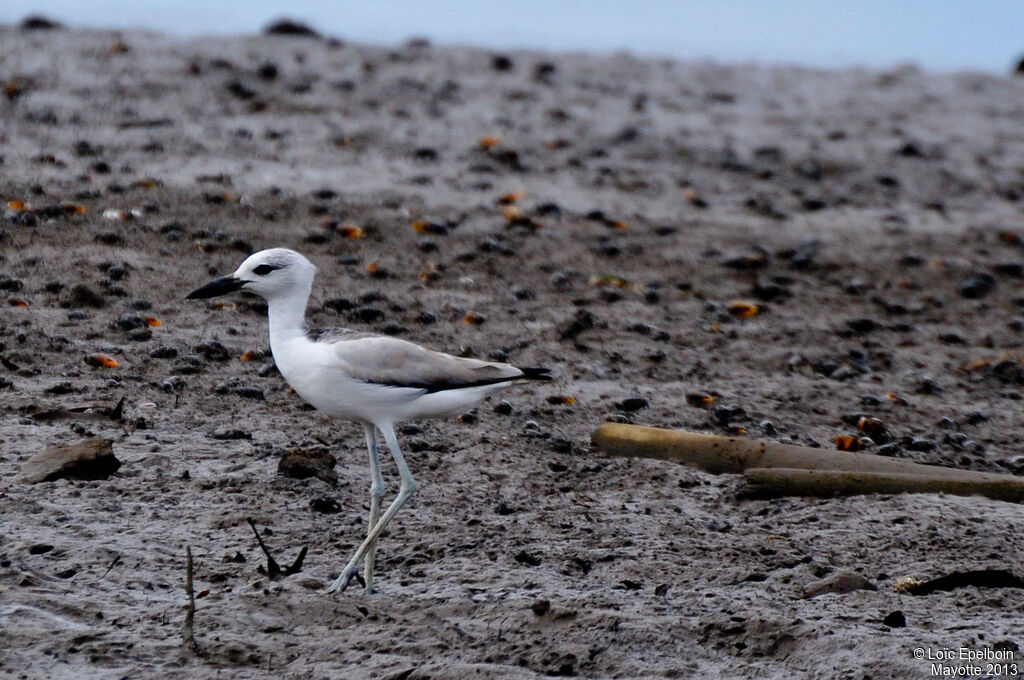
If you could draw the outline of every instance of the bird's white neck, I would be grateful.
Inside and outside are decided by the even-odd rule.
[[[310,292],[310,286],[295,290],[287,295],[277,296],[268,301],[269,330],[271,347],[278,346],[300,337],[305,337],[306,329],[304,319],[306,306]]]

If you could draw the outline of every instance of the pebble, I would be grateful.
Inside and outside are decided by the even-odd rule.
[[[250,399],[265,400],[265,395],[264,390],[256,387],[246,386],[235,388],[235,393],[239,396]]]
[[[984,297],[991,293],[995,286],[995,278],[990,274],[986,272],[977,272],[961,283],[958,289],[962,296],[971,299],[976,299]]]
[[[898,455],[900,448],[896,443],[887,443],[877,447],[876,453],[879,455],[892,457]]]
[[[165,392],[172,392],[179,391],[185,387],[185,380],[180,376],[174,375],[164,380],[161,384],[161,389]]]
[[[522,550],[514,556],[515,561],[528,566],[539,566],[542,562],[540,558],[524,550]]]
[[[83,284],[76,284],[69,292],[69,296],[64,302],[64,306],[69,307],[80,307],[101,308],[106,305],[106,300],[102,296]]]
[[[883,619],[882,623],[889,628],[901,628],[906,627],[907,623],[904,613],[898,610],[888,613]]]
[[[927,452],[935,449],[935,443],[929,439],[921,437],[914,437],[906,441],[903,442],[906,448],[913,451]]]
[[[334,499],[329,497],[324,496],[315,498],[310,501],[310,509],[315,512],[326,514],[338,514],[342,509],[341,505]]]
[[[149,355],[151,358],[162,359],[167,359],[176,358],[178,355],[178,350],[172,347],[162,346],[151,351]]]
[[[309,26],[301,22],[288,19],[279,19],[267,25],[263,30],[264,35],[277,35],[312,38],[319,38],[320,34]]]
[[[719,425],[726,425],[737,419],[741,418],[745,416],[745,410],[740,406],[733,404],[722,404],[713,407],[711,410],[711,416]]]
[[[847,327],[851,330],[857,333],[868,333],[877,329],[879,325],[875,319],[865,317],[863,318],[851,319],[846,322]]]
[[[623,411],[629,412],[633,412],[644,409],[649,407],[649,401],[641,397],[631,397],[615,404],[616,407]]]
[[[241,429],[223,427],[225,428],[219,428],[210,434],[210,437],[217,440],[248,440],[252,438],[251,433]]]
[[[231,354],[223,344],[215,340],[207,340],[194,347],[194,351],[207,361],[214,361],[223,362],[227,361],[231,358]]]
[[[130,331],[139,328],[145,327],[146,323],[142,316],[134,313],[126,313],[119,316],[112,324],[113,327],[124,331]]]
[[[512,413],[514,409],[512,405],[508,400],[502,400],[494,406],[494,412],[503,415],[507,415]]]

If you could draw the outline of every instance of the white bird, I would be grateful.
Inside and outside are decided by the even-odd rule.
[[[367,536],[327,592],[344,591],[353,577],[358,578],[359,563],[365,556],[365,589],[372,593],[376,539],[417,488],[397,441],[393,425],[401,421],[463,413],[487,397],[521,380],[550,380],[548,368],[517,368],[509,364],[458,357],[430,350],[401,339],[342,330],[313,336],[304,324],[305,310],[317,268],[300,253],[280,247],[252,253],[230,276],[219,278],[191,292],[186,299],[210,298],[241,290],[257,294],[268,302],[270,348],[280,373],[303,399],[330,416],[362,423],[369,455],[371,476],[369,526]],[[392,454],[401,477],[400,491],[381,517],[380,506],[384,489],[375,430],[379,430]]]

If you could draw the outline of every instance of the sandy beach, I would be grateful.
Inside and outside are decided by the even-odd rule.
[[[914,68],[839,71],[437,46],[421,40],[383,48],[333,38],[272,35],[186,39],[132,31],[32,30],[0,25],[0,359],[0,675],[15,678],[502,678],[924,678],[933,667],[914,650],[997,650],[1024,664],[1024,588],[966,588],[915,597],[898,584],[972,570],[1002,569],[1024,577],[1024,511],[1009,502],[935,494],[746,500],[740,479],[659,461],[607,458],[590,449],[590,433],[606,419],[831,448],[865,416],[883,421],[888,436],[867,451],[966,470],[1024,474],[1019,428],[1024,416],[1024,78],[976,73],[933,74]],[[185,295],[262,247],[294,247],[320,268],[307,320],[397,336],[449,353],[552,368],[554,382],[518,386],[461,418],[403,424],[398,435],[421,489],[379,542],[377,595],[323,593],[365,534],[369,478],[360,426],[327,419],[303,404],[272,366],[263,301],[247,296],[185,302]],[[106,480],[25,483],[21,466],[46,446],[110,438],[121,468]],[[295,448],[335,455],[334,477],[295,479],[277,474],[280,456]],[[247,517],[282,564],[309,548],[301,573],[270,579]],[[194,553],[196,651],[184,643],[186,546]],[[808,585],[849,571],[875,587],[803,598]],[[74,407],[112,407],[124,396],[123,420],[74,416]],[[398,478],[389,459],[383,467],[392,495]]]

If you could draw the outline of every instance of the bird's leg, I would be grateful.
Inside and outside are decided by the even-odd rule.
[[[378,426],[385,440],[389,447],[401,477],[401,485],[397,495],[378,522],[376,526],[371,529],[363,543],[359,547],[339,576],[328,589],[329,592],[343,591],[358,571],[359,562],[365,555],[381,532],[411,496],[418,488],[404,459],[391,424],[386,423]]]
[[[369,423],[363,423],[369,456],[371,478],[370,497],[370,506],[368,528],[368,535],[379,521],[381,497],[384,491],[384,487],[374,426]],[[374,593],[373,582],[376,546],[376,541],[374,539],[366,553],[364,573],[365,587],[367,594]]]

